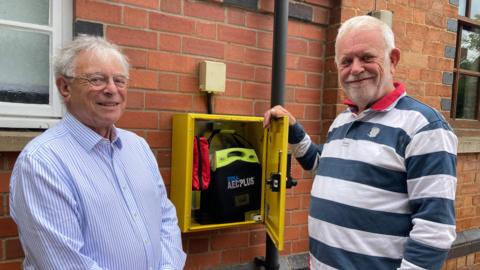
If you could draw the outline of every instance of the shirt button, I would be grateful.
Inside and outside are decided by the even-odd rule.
[[[126,186],[124,184],[122,187],[123,190],[126,190]]]
[[[133,216],[136,218],[138,215],[136,212],[132,214],[134,215]]]
[[[145,239],[144,242],[146,244],[150,243],[149,242],[149,241]]]

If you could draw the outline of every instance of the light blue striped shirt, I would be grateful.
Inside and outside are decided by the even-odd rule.
[[[24,269],[128,269],[183,269],[186,256],[182,249],[181,237],[173,204],[168,200],[166,190],[155,159],[145,140],[131,132],[116,128],[112,142],[105,139],[67,113],[61,122],[30,142],[21,153],[13,170],[10,187],[10,205],[11,215],[18,225],[20,238],[25,254]]]

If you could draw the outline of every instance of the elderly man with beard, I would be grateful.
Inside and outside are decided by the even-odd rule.
[[[359,16],[347,20],[339,29],[336,41],[336,63],[339,73],[339,79],[347,97],[345,103],[349,107],[337,116],[329,129],[325,144],[315,145],[295,118],[281,106],[276,106],[265,113],[264,125],[268,127],[272,117],[289,116],[289,141],[293,154],[304,169],[316,172],[311,192],[311,202],[308,220],[311,269],[440,269],[456,236],[454,205],[456,182],[456,162],[457,138],[441,114],[428,106],[407,95],[404,85],[393,81],[393,76],[400,58],[400,50],[395,48],[393,32],[386,24],[371,16]]]
[[[18,158],[12,174],[10,190],[10,204],[11,214],[19,229],[19,235],[25,254],[24,269],[68,269],[153,270],[166,269],[177,270],[183,268],[186,256],[182,249],[181,237],[174,206],[168,199],[164,183],[157,166],[156,160],[145,140],[133,133],[114,126],[123,113],[126,106],[129,67],[126,57],[112,44],[100,37],[80,36],[60,51],[55,63],[56,84],[68,110],[61,121],[28,144]]]

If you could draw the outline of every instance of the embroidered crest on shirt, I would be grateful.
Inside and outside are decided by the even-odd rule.
[[[380,133],[380,129],[377,127],[372,127],[372,128],[368,134],[368,135],[370,138],[374,138]]]

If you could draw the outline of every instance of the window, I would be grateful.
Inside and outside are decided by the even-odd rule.
[[[454,71],[455,77],[454,83],[452,117],[458,119],[480,120],[480,28],[480,1],[476,0],[459,0],[458,19],[457,48]]]
[[[57,121],[63,115],[63,108],[60,97],[55,85],[52,58],[54,52],[65,42],[72,39],[72,0],[0,0],[0,43],[2,48],[0,52],[0,128],[47,128]]]

